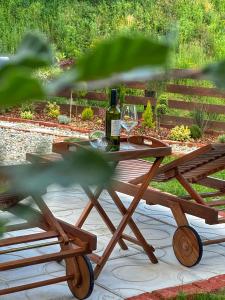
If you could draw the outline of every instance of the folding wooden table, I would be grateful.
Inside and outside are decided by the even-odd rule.
[[[149,169],[143,181],[139,186],[138,191],[133,198],[128,208],[127,209],[113,188],[113,179],[111,185],[107,186],[98,186],[93,194],[89,187],[83,185],[82,187],[89,198],[89,202],[83,211],[75,226],[81,228],[93,208],[95,208],[113,235],[102,255],[90,254],[91,260],[97,264],[94,270],[95,279],[98,277],[117,243],[118,243],[123,250],[127,250],[128,248],[124,240],[126,240],[141,246],[144,250],[152,263],[158,263],[157,259],[155,255],[153,246],[149,245],[135,223],[132,217],[144,193],[148,187],[152,179],[155,175],[164,157],[171,154],[171,147],[164,143],[153,138],[138,136],[134,136],[129,139],[130,143],[128,144],[125,138],[121,138],[121,150],[116,152],[111,152],[103,153],[109,162],[114,164],[115,169],[119,161],[150,157],[154,158],[153,164],[149,164]],[[103,189],[106,189],[122,215],[122,219],[116,228],[98,200]],[[73,151],[77,148],[85,148],[90,147],[88,141],[78,143],[64,142],[54,144],[53,151],[62,154],[62,155],[69,151]],[[124,233],[125,228],[128,224],[135,236],[133,237]],[[45,160],[52,159],[45,156],[39,159]],[[32,160],[33,158],[30,154],[27,159]],[[132,163],[130,166],[130,171],[132,174]],[[35,154],[35,160],[37,160],[37,156]]]

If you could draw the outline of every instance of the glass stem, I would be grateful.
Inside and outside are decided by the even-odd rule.
[[[132,130],[127,131],[128,135],[127,136],[127,143],[130,144],[129,139],[130,135],[130,131]]]

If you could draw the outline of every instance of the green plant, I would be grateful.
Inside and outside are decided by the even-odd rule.
[[[225,134],[223,134],[219,136],[217,140],[219,143],[225,143]]]
[[[180,293],[176,298],[176,300],[186,300],[190,299],[195,300],[224,300],[225,298],[224,292],[223,291],[219,292],[221,291],[214,293],[210,293],[202,294],[202,293],[194,295],[190,298],[189,296],[184,293]]]
[[[30,111],[22,111],[20,112],[20,116],[22,119],[26,119],[30,120],[34,118],[34,114]]]
[[[168,109],[168,107],[164,104],[158,104],[156,107],[156,114],[158,118],[167,113]]]
[[[202,131],[203,132],[204,132],[207,126],[208,120],[207,112],[205,108],[204,109],[204,105],[201,105],[203,106],[199,109],[195,109],[192,113],[192,114],[194,121]]]
[[[28,111],[29,111],[33,113],[34,113],[36,107],[34,103],[32,102],[26,102],[22,103],[20,110],[23,112]]]
[[[183,125],[179,126],[175,126],[175,127],[171,129],[169,137],[172,140],[185,142],[183,141],[189,141],[191,137],[191,132],[189,128],[186,126]]]
[[[61,124],[69,124],[70,122],[70,118],[68,116],[64,115],[59,115],[58,118],[58,122]]]
[[[166,95],[160,95],[158,99],[158,104],[162,105],[166,105],[164,106],[168,107],[168,96]]]
[[[160,124],[162,116],[163,115],[165,115],[168,111],[168,97],[165,95],[160,95],[160,97],[158,99],[157,104],[155,110],[156,119],[157,129],[159,132],[160,128]]]
[[[166,35],[174,22],[175,19],[179,19],[179,43],[176,50],[176,67],[192,67],[202,65],[213,58],[217,59],[224,57],[225,53],[224,45],[225,39],[223,32],[224,8],[224,0],[219,0],[189,1],[181,0],[171,1],[160,0],[156,1],[146,0],[143,6],[143,0],[129,1],[125,0],[109,1],[81,1],[75,0],[71,6],[71,0],[44,1],[40,0],[33,1],[29,0],[11,0],[9,1],[1,1],[0,8],[1,22],[0,28],[2,33],[1,38],[0,53],[13,53],[17,44],[20,39],[22,34],[28,28],[41,28],[54,42],[58,52],[64,53],[59,58],[80,56],[84,52],[103,37],[107,37],[119,31],[125,30],[139,30],[146,34],[150,33],[157,38]],[[97,16],[101,16],[100,21],[95,23]],[[13,23],[17,24],[16,28],[11,28]],[[74,30],[74,28],[79,28],[79,30]],[[27,13],[29,10],[29,18]],[[146,10],[147,7],[151,8]]]
[[[55,102],[48,102],[45,107],[45,112],[49,117],[56,118],[60,115],[60,106]]]
[[[143,122],[143,126],[150,128],[154,128],[155,126],[153,119],[153,114],[151,105],[150,101],[148,101],[147,106],[143,114],[142,113]]]
[[[0,114],[4,114],[11,111],[13,109],[10,107],[0,107]]]
[[[191,138],[196,139],[198,139],[202,137],[202,132],[201,128],[197,125],[196,126],[195,124],[191,126],[190,129],[191,134]]]
[[[92,120],[94,116],[94,113],[91,107],[87,108],[85,108],[82,112],[81,116],[82,120]]]
[[[58,66],[52,66],[54,67],[40,69],[35,73],[35,77],[36,76],[40,79],[44,81],[53,79],[54,78],[59,75],[62,71]]]

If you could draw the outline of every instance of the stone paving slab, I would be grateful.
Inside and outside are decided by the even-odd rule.
[[[203,257],[199,265],[192,268],[187,268],[179,264],[175,257],[171,246],[173,234],[176,229],[176,225],[169,209],[157,205],[153,206],[148,206],[144,202],[139,205],[133,218],[146,238],[156,249],[156,253],[159,263],[155,265],[151,264],[146,255],[140,247],[129,242],[129,250],[125,251],[121,250],[119,246],[116,247],[104,269],[95,283],[95,288],[92,296],[88,299],[111,300],[119,300],[123,299],[154,290],[193,282],[221,274],[225,274],[225,243],[218,245],[212,245],[205,247]],[[73,224],[80,214],[88,200],[82,190],[77,186],[65,189],[55,185],[49,187],[45,198],[49,206],[57,217]],[[64,266],[55,262],[44,264],[0,273],[0,288],[13,286],[16,284],[23,284],[32,281],[42,280],[54,277],[64,272]],[[65,282],[54,285],[40,288],[5,296],[0,296],[2,300],[38,299],[49,300],[74,299],[71,294]],[[84,228],[98,235],[98,248],[95,253],[101,254],[111,236],[109,231],[94,209],[84,226]],[[192,216],[188,216],[190,223],[199,233],[202,239],[219,237],[225,234],[225,224],[213,226],[206,225],[202,220]],[[103,191],[100,200],[110,217],[113,223],[117,225],[120,220],[120,215],[107,193]],[[29,255],[33,256],[42,253],[51,253],[58,246],[53,246],[45,248],[29,251]],[[24,257],[28,254],[24,251],[16,254],[1,256],[1,260],[6,259],[12,259],[17,256]],[[128,195],[119,194],[125,205],[129,205],[131,199]],[[22,231],[10,233],[9,236],[21,234]],[[36,232],[38,229],[32,229],[26,232]],[[131,233],[130,229],[126,228],[126,233]]]

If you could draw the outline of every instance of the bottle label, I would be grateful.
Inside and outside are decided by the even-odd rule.
[[[121,120],[111,120],[111,136],[120,136],[121,122]]]

